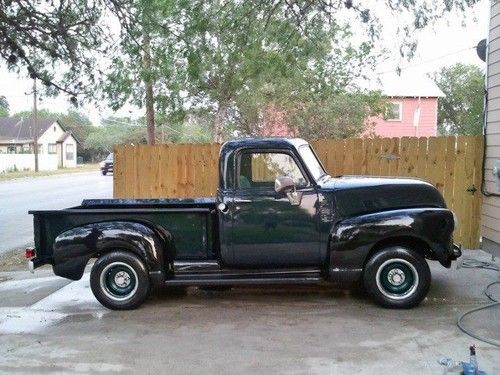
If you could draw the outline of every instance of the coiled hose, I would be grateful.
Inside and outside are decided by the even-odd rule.
[[[467,316],[475,312],[495,307],[500,305],[500,301],[494,299],[492,295],[489,291],[490,287],[496,284],[500,284],[500,281],[496,281],[487,285],[484,291],[489,300],[493,301],[493,303],[483,306],[478,307],[467,311],[460,316],[457,322],[459,329],[468,335],[476,339],[495,346],[500,347],[500,341],[487,337],[481,336],[465,328],[462,323],[462,319]],[[500,268],[497,264],[488,262],[480,261],[472,259],[464,259],[462,264],[463,268],[475,268],[482,269],[491,270],[499,272]]]

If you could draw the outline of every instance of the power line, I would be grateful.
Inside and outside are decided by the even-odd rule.
[[[472,49],[476,48],[476,46],[471,46],[473,47],[469,47],[454,51],[447,54],[436,57],[431,59],[425,60],[415,64],[411,64],[404,67],[400,67],[399,69],[401,70],[405,70],[411,68],[417,67],[436,61],[440,60],[444,58],[458,54]],[[381,75],[391,73],[393,73],[395,69],[394,69],[382,72],[377,72],[376,75]]]

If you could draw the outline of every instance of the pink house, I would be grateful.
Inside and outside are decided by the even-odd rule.
[[[395,137],[410,136],[425,137],[437,135],[437,119],[438,99],[445,96],[434,82],[427,77],[403,76],[399,77],[386,77],[382,78],[382,86],[381,91],[387,98],[390,103],[385,116],[375,117],[368,120],[370,124],[370,128],[367,135],[370,134],[382,137]]]

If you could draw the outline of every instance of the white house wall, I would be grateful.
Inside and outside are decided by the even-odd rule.
[[[34,170],[35,165],[34,154],[0,154],[0,173],[9,172],[15,170]],[[39,165],[39,170],[57,170],[57,155],[53,154],[51,155],[47,155],[41,154],[38,159]]]
[[[65,132],[56,121],[38,138],[40,161],[39,166],[41,170],[54,170],[59,167],[66,168],[74,168],[77,164],[77,143],[75,139],[72,135],[68,136],[63,143],[56,142],[65,135]],[[18,146],[17,150],[18,154],[7,154],[9,145],[0,145],[0,155],[9,155],[0,161],[0,172],[15,169],[21,170],[28,169],[34,169],[34,162],[29,161],[34,158],[33,154],[21,154],[22,150],[22,146]],[[73,146],[73,160],[66,160],[66,150],[68,144]],[[54,149],[55,153],[49,154],[49,147],[50,143],[56,145]],[[53,163],[49,165],[44,163]]]
[[[42,154],[48,154],[48,146],[50,143],[55,144],[59,138],[63,136],[65,132],[64,131],[58,124],[57,122],[53,122],[55,123],[49,127],[38,139],[38,143],[42,145]]]
[[[75,140],[72,136],[70,136],[62,143],[63,149],[63,167],[68,168],[72,168],[76,167],[77,163],[77,144]],[[67,145],[73,145],[73,159],[71,160],[66,159],[66,155]]]

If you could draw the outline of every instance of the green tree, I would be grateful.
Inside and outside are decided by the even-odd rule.
[[[301,136],[309,140],[336,138],[341,138],[358,137],[368,130],[370,125],[367,121],[369,117],[383,113],[385,106],[385,102],[379,93],[368,93],[357,91],[356,92],[344,93],[335,95],[309,99],[305,97],[303,101],[297,104],[295,108],[291,109],[288,117],[288,121],[292,128],[296,129]]]
[[[294,80],[306,69],[315,74],[320,86],[317,91],[345,93],[345,87],[352,83],[352,78],[360,75],[370,62],[366,60],[376,45],[383,24],[377,14],[391,12],[401,21],[397,32],[401,39],[401,56],[411,56],[415,49],[414,30],[428,27],[445,13],[458,10],[463,12],[477,1],[451,0],[444,3],[427,0],[422,2],[389,0],[370,8],[347,1],[306,2],[301,0],[263,2],[259,0],[216,2],[159,0],[135,0],[131,4],[131,20],[115,53],[104,91],[108,100],[115,110],[128,101],[146,108],[149,142],[154,142],[155,121],[159,116],[168,120],[170,126],[184,121],[183,116],[194,111],[208,111],[213,119],[211,132],[215,140],[219,141],[234,129],[253,127],[250,120],[258,118],[266,104],[277,100],[266,88],[282,86],[278,81]],[[354,39],[348,24],[362,31]],[[246,96],[252,98],[253,108],[242,99]],[[351,41],[355,40],[363,40],[355,46]]]
[[[182,13],[184,2],[165,0],[130,0],[127,15],[121,19],[122,25],[122,32],[120,42],[110,51],[112,56],[110,67],[106,74],[106,79],[102,82],[101,89],[104,98],[113,110],[117,110],[127,103],[131,103],[140,108],[145,108],[145,118],[148,134],[148,142],[153,145],[156,139],[155,132],[155,122],[158,112],[160,117],[174,116],[179,107],[178,103],[180,75],[176,68],[181,62],[182,55],[179,50],[181,37],[178,33],[169,29],[182,29],[182,19],[186,17]]]
[[[96,150],[102,154],[112,152],[114,144],[141,144],[147,142],[147,136],[145,124],[137,123],[127,118],[113,117],[109,117],[101,121],[103,125],[94,127],[85,142],[85,147],[91,148]]]
[[[447,135],[477,135],[482,133],[484,104],[484,74],[482,70],[475,65],[470,65],[459,63],[449,67],[445,67],[432,75],[432,78],[445,95],[445,98],[439,98],[438,105],[438,129],[440,134]]]
[[[105,81],[105,95],[113,109],[130,102],[145,108],[149,142],[154,143],[156,112],[173,122],[183,122],[183,115],[192,110],[211,109],[214,114],[213,135],[218,140],[225,131],[222,125],[232,128],[237,125],[241,107],[234,104],[252,81],[265,73],[274,80],[289,79],[287,69],[299,66],[295,54],[301,59],[313,45],[306,40],[315,38],[323,46],[333,30],[345,31],[342,19],[359,31],[358,38],[364,38],[365,46],[375,46],[388,12],[398,19],[397,33],[402,56],[411,56],[415,49],[415,31],[430,26],[445,14],[463,14],[479,0],[450,0],[439,2],[433,0],[411,1],[384,0],[368,7],[360,2],[331,0],[319,1],[289,0],[264,1],[260,0],[209,2],[198,0],[70,0],[60,1],[0,0],[0,56],[12,71],[43,81],[49,94],[68,93],[73,103],[77,103],[78,94],[98,101],[94,83]],[[314,36],[318,31],[327,37],[323,42]],[[109,24],[119,24],[119,32],[112,32]],[[350,54],[348,42],[342,49],[342,54]],[[332,77],[342,76],[344,71],[335,69]],[[331,44],[330,53],[339,51]],[[314,65],[314,58],[307,63]]]
[[[9,108],[10,110],[9,104],[5,96],[0,96],[0,117],[8,117],[9,115]]]
[[[121,0],[67,0],[63,1],[1,0],[0,5],[0,57],[6,62],[9,69],[27,77],[36,78],[44,84],[48,93],[55,94],[61,92],[69,94],[72,102],[76,104],[76,94],[91,94],[92,85],[97,74],[97,56],[106,52],[103,42],[108,40],[111,33],[107,25],[109,14],[127,11],[127,1]]]

